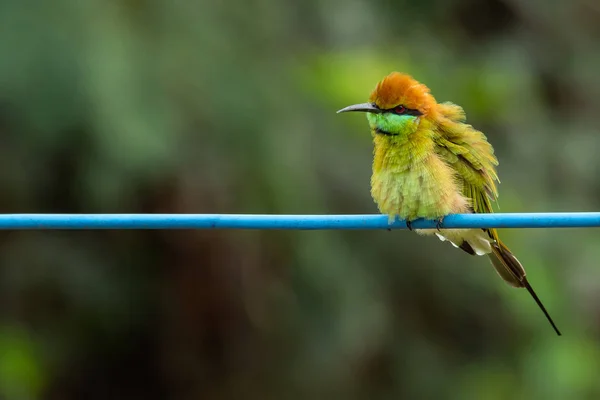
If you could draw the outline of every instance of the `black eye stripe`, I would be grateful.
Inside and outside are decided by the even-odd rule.
[[[383,111],[386,113],[392,113],[400,115],[404,115],[419,116],[423,115],[420,111],[415,109],[410,109],[402,106],[398,106],[391,109],[387,109]],[[403,112],[399,113],[395,111],[398,107],[403,107]]]

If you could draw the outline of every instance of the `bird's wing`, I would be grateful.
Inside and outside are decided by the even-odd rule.
[[[497,200],[498,196],[496,184],[499,180],[496,171],[497,161],[493,148],[483,133],[465,123],[465,115],[462,107],[449,103],[443,103],[438,106],[441,116],[434,138],[437,154],[455,170],[459,178],[463,183],[463,194],[472,201],[472,208],[475,213],[492,213],[492,202]],[[490,236],[497,240],[496,230],[489,230]]]

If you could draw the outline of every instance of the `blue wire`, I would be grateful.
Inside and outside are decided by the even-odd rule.
[[[351,229],[356,230],[379,229],[407,229],[404,221],[397,220],[389,226],[387,216],[383,215],[250,215],[228,214],[5,214],[0,216],[0,229],[155,229],[266,229],[299,230]],[[600,227],[600,212],[578,212],[576,213],[528,213],[462,214],[450,215],[444,218],[441,228],[539,228]],[[436,228],[436,222],[428,220],[417,220],[412,223],[412,229]]]

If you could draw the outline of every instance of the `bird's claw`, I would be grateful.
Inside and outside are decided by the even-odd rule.
[[[436,220],[436,228],[438,232],[441,230],[442,225],[444,218],[445,217],[442,217]]]

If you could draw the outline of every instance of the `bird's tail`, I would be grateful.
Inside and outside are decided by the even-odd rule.
[[[518,260],[500,240],[491,244],[492,248],[492,252],[489,255],[491,261],[498,274],[511,286],[519,288],[526,288],[546,317],[558,335],[562,335],[561,334],[544,306],[527,280],[525,271],[522,265]]]

